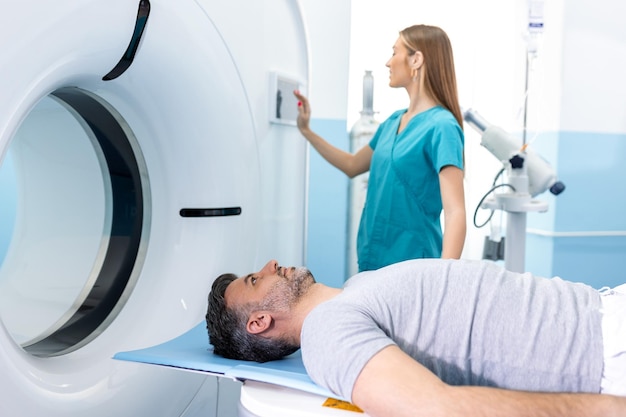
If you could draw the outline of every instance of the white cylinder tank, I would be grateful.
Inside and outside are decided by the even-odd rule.
[[[358,262],[356,252],[356,241],[361,215],[365,202],[367,192],[369,173],[367,172],[353,178],[350,182],[350,186],[348,212],[348,225],[347,264],[347,278],[358,272]],[[353,126],[350,132],[350,150],[353,154],[363,147],[367,145],[377,130],[380,123],[374,118],[373,101],[373,85],[374,81],[372,71],[366,70],[363,79],[363,110],[360,112],[361,116]]]

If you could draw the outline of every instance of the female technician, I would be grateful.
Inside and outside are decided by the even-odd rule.
[[[323,158],[351,178],[369,170],[368,190],[357,237],[357,256],[360,271],[371,270],[404,260],[418,258],[460,258],[466,234],[466,220],[463,183],[464,139],[451,44],[445,32],[436,26],[415,25],[402,30],[393,47],[393,55],[386,64],[390,71],[390,87],[406,89],[409,96],[408,108],[397,111],[381,124],[369,144],[353,154],[336,148],[310,129],[311,108],[308,99],[297,91],[293,92],[298,99],[298,129]],[[441,210],[444,214],[444,233],[441,227]]]

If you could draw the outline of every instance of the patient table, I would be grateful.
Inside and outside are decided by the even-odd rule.
[[[315,384],[306,373],[299,351],[281,360],[262,363],[227,359],[214,354],[208,342],[208,337],[205,323],[201,322],[185,333],[171,340],[155,346],[137,350],[121,352],[114,355],[114,359],[170,367],[243,381],[240,404],[240,416],[260,416],[245,409],[253,408],[266,411],[268,416],[277,417],[284,414],[295,417],[294,411],[287,408],[292,406],[298,409],[296,413],[303,416],[364,416],[358,409],[326,389]]]

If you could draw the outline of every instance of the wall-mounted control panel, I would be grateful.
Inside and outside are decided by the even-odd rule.
[[[302,83],[294,78],[279,73],[271,72],[270,77],[269,96],[270,100],[269,115],[270,122],[275,123],[286,124],[295,126],[297,122],[298,111],[297,107],[298,101],[292,91],[298,90],[304,93],[305,91]]]

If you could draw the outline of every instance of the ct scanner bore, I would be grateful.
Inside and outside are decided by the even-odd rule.
[[[96,99],[87,93],[74,88],[61,88],[51,93],[50,97],[54,97],[70,108],[85,123],[85,127],[96,139],[97,145],[102,154],[102,162],[105,166],[104,173],[110,186],[106,197],[111,200],[110,217],[106,239],[107,244],[95,280],[68,317],[55,328],[39,340],[22,344],[23,348],[29,353],[38,356],[48,356],[66,353],[75,349],[98,335],[97,329],[105,322],[112,319],[112,313],[127,288],[138,257],[143,228],[144,208],[144,186],[141,180],[140,170],[127,133],[120,124],[120,120]],[[30,184],[21,184],[26,188]]]
[[[202,320],[211,279],[224,271],[246,272],[273,258],[296,265],[304,261],[306,186],[306,146],[293,127],[268,122],[269,73],[277,70],[305,83],[308,76],[307,42],[297,1],[143,0],[137,3],[124,0],[60,0],[52,3],[41,0],[36,2],[1,4],[0,41],[0,172],[8,167],[15,191],[0,190],[3,206],[14,206],[15,217],[8,248],[0,264],[0,389],[3,393],[0,415],[97,416],[208,416],[220,414],[220,383],[215,377],[111,360],[115,352],[151,346],[179,335]],[[54,133],[45,127],[46,121],[59,128]]]

